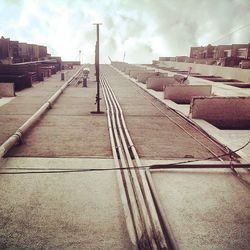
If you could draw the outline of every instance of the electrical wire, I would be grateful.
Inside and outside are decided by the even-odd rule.
[[[220,38],[212,42],[211,44],[213,44],[225,38],[226,37],[231,35],[236,32],[246,28],[246,27],[250,26],[250,22],[248,23],[247,24],[242,26],[235,30],[225,35],[224,35]]]
[[[123,167],[119,168],[88,168],[84,169],[78,168],[80,169],[58,168],[5,168],[5,170],[27,170],[25,171],[8,171],[4,172],[4,171],[0,172],[0,175],[11,175],[32,174],[45,174],[58,173],[56,174],[63,173],[73,173],[94,172],[104,172],[108,171],[127,170],[131,170],[131,167]],[[179,168],[176,166],[180,165],[190,163],[215,159],[218,157],[212,156],[214,157],[210,157],[202,159],[198,159],[183,161],[175,162],[175,163],[151,165],[134,167],[132,168],[139,169],[158,169],[163,168],[161,169],[174,168]],[[239,148],[229,153],[224,153],[226,154],[219,155],[219,157],[228,156],[230,156],[230,154],[235,153],[242,149],[246,147],[250,144],[250,139],[249,141]],[[200,168],[198,167],[192,166],[192,167],[183,165],[183,167],[178,167],[181,168]],[[240,168],[244,168],[240,165],[239,166]],[[225,168],[230,168],[230,164],[229,166]],[[209,168],[213,168],[211,165]],[[248,168],[248,166],[245,167]],[[214,167],[217,168],[219,167]]]

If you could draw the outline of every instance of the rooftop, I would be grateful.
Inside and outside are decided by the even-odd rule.
[[[181,104],[173,100],[164,98],[166,89],[155,90],[139,80],[139,75],[151,72],[158,73],[154,84],[159,84],[158,78],[172,80],[177,73],[180,79],[187,77],[190,64],[174,62],[159,62],[153,65],[132,65],[114,61],[111,65],[101,65],[101,109],[104,114],[90,114],[95,111],[96,81],[94,65],[78,65],[44,78],[42,82],[33,83],[32,87],[16,92],[16,97],[0,98],[0,151],[2,155],[0,177],[1,202],[0,209],[1,238],[0,243],[1,248],[106,249],[143,249],[143,244],[154,249],[164,245],[171,249],[249,249],[249,193],[250,129],[249,125],[243,129],[219,129],[206,119],[192,118],[192,103]],[[212,94],[204,99],[224,98],[215,109],[209,109],[214,103],[206,105],[206,114],[220,108],[225,111],[220,115],[229,125],[225,100],[244,97],[240,107],[248,104],[250,93],[249,88],[239,88],[221,81],[211,81],[211,76],[239,81],[247,84],[250,70],[239,71],[231,71],[227,68],[213,72],[215,66],[203,65],[192,65],[192,73],[203,77],[188,76],[189,86],[211,86]],[[83,87],[82,67],[90,67],[90,73],[87,83],[87,87]],[[20,143],[8,150],[4,146],[9,137]],[[250,121],[247,107],[240,122]],[[29,126],[22,126],[30,117],[33,123]],[[240,118],[242,111],[237,113]],[[53,97],[57,93],[57,98]]]

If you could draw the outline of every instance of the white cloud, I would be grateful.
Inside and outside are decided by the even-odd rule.
[[[0,0],[0,20],[1,26],[0,35],[24,42],[35,43],[46,45],[51,53],[62,56],[63,60],[74,60],[78,58],[78,51],[82,51],[85,62],[93,62],[96,37],[96,31],[93,23],[97,21],[104,24],[100,27],[101,49],[101,62],[108,62],[108,55],[114,60],[122,60],[124,51],[126,51],[126,59],[132,62],[141,62],[148,63],[159,56],[188,55],[190,46],[205,45],[212,42],[229,33],[236,28],[249,23],[250,0],[185,0],[144,0],[140,1],[128,0],[94,0],[90,1],[84,0]],[[250,26],[225,37],[217,43],[248,43]]]

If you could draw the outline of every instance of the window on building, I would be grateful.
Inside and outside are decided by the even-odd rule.
[[[224,50],[224,57],[231,57],[231,50]]]
[[[237,57],[243,58],[247,58],[247,49],[245,48],[241,48],[243,49],[238,49],[237,52]]]

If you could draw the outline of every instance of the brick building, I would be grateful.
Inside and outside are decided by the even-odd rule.
[[[1,37],[0,40],[0,62],[5,63],[18,63],[23,62],[34,61],[42,59],[46,59],[48,57],[47,48],[46,46],[24,43],[16,41],[12,41],[8,38]]]
[[[202,47],[191,47],[190,52],[190,58],[199,59],[213,59],[217,60],[223,58],[230,57],[234,57],[242,59],[250,59],[250,43],[248,44],[242,44],[222,45],[214,46],[210,44],[208,46]]]

